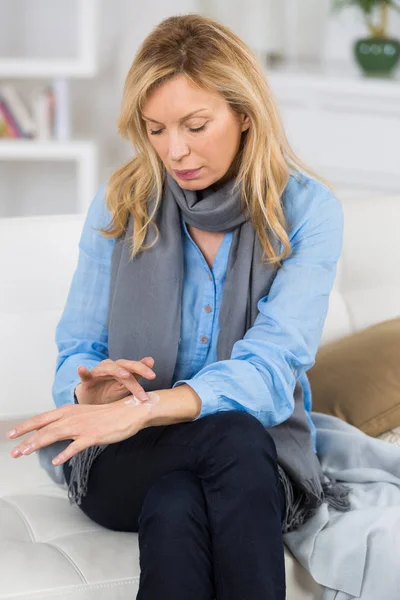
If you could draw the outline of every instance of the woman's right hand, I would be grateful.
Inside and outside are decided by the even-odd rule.
[[[144,400],[148,399],[146,393],[143,388],[137,381],[142,377],[149,379],[154,379],[156,375],[152,368],[155,360],[151,357],[145,357],[139,361],[120,359],[115,361],[108,359],[102,361],[89,371],[85,366],[79,366],[77,371],[81,381],[76,387],[75,391],[79,404],[105,404],[114,402],[130,395],[134,395],[140,400]]]

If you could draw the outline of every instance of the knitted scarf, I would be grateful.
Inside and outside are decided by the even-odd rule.
[[[234,343],[242,338],[255,321],[258,313],[257,304],[269,291],[279,267],[261,262],[262,249],[247,211],[242,204],[240,187],[233,191],[235,177],[221,184],[194,191],[181,188],[172,176],[166,171],[161,202],[155,216],[160,238],[151,249],[142,251],[131,261],[129,244],[133,233],[133,218],[131,214],[124,233],[116,240],[112,256],[108,313],[107,318],[109,359],[139,360],[145,356],[152,356],[155,361],[156,378],[142,384],[146,391],[171,388],[180,335],[183,258],[181,214],[187,224],[203,230],[219,232],[233,231],[219,320],[220,330],[217,346],[217,360],[229,360]],[[293,390],[294,411],[286,421],[268,429],[276,444],[279,475],[285,488],[287,505],[283,528],[284,532],[292,531],[304,523],[324,501],[340,511],[349,511],[349,488],[325,477],[312,444],[311,432],[307,420],[301,384],[298,379]],[[93,461],[109,444],[88,447],[72,457],[69,463],[72,469],[68,490],[70,502],[80,504],[82,496],[86,494],[88,475]],[[149,226],[144,244],[149,245],[155,238],[155,231]],[[269,230],[270,240],[276,251],[280,251],[278,238]],[[148,202],[150,215],[154,208],[155,196],[151,195]]]

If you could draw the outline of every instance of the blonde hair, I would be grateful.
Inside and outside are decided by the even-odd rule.
[[[255,55],[233,31],[216,20],[195,13],[169,17],[161,22],[146,38],[139,49],[126,77],[118,123],[118,132],[125,139],[130,140],[138,154],[115,171],[108,180],[105,192],[107,206],[113,218],[108,228],[99,229],[106,238],[118,237],[124,233],[131,213],[134,219],[131,253],[132,260],[140,250],[152,247],[159,237],[158,227],[152,220],[160,203],[166,168],[149,141],[145,123],[141,116],[143,106],[153,90],[175,76],[184,74],[192,84],[204,90],[220,93],[235,113],[245,113],[250,118],[250,127],[242,133],[240,148],[232,164],[237,165],[236,186],[242,185],[242,207],[246,206],[263,250],[263,260],[281,266],[280,261],[290,254],[290,242],[286,231],[287,226],[281,202],[281,196],[289,180],[290,171],[300,174],[302,170],[319,180],[324,181],[299,160],[288,143],[273,95]],[[282,254],[276,254],[268,234],[268,226],[283,244]],[[149,224],[155,226],[156,236],[150,246],[143,246]],[[148,214],[148,197],[154,193],[156,201],[153,215]]]

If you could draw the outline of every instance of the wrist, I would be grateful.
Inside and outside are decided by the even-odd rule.
[[[74,403],[84,405],[82,404],[87,404],[82,397],[81,392],[81,383],[78,383],[74,390]]]
[[[154,392],[159,398],[156,402],[148,403],[144,402],[137,407],[141,409],[142,416],[143,428],[152,426],[165,425],[183,422],[188,422],[192,421],[200,415],[202,403],[201,398],[187,383],[174,388],[168,389],[155,390]]]
[[[75,404],[79,404],[82,403],[80,397],[79,398],[81,383],[79,383],[75,386],[73,396],[74,394],[74,400]]]

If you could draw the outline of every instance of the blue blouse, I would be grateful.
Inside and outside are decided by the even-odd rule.
[[[268,428],[285,421],[293,413],[294,403],[293,395],[296,379],[300,379],[304,390],[304,400],[315,451],[316,447],[315,427],[311,419],[312,397],[306,371],[314,365],[328,308],[330,293],[335,279],[337,263],[341,253],[343,232],[343,211],[339,200],[321,183],[302,174],[300,182],[292,173],[282,197],[292,251],[276,274],[268,295],[259,300],[257,320],[243,338],[234,343],[230,359],[218,361],[216,349],[219,330],[218,321],[232,236],[232,232],[226,232],[210,270],[201,251],[191,237],[182,218],[184,262],[181,335],[172,387],[187,383],[197,392],[203,404],[198,419],[220,410],[243,410],[253,415]],[[115,239],[107,239],[92,228],[106,227],[112,219],[105,202],[105,182],[99,189],[89,207],[79,243],[79,256],[64,309],[54,334],[58,350],[52,394],[56,407],[74,402],[73,390],[80,381],[77,369],[80,364],[90,369],[108,357],[106,321],[110,279],[111,257]]]

